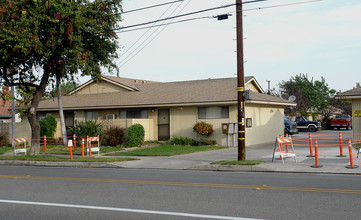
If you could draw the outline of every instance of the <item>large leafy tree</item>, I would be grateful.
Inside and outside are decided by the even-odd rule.
[[[290,78],[291,79],[287,81],[283,81],[279,84],[281,96],[286,99],[293,95],[296,96],[296,100],[297,106],[291,109],[287,109],[290,114],[299,113],[307,117],[310,112],[317,112],[321,113],[330,106],[330,98],[334,95],[336,91],[329,88],[323,77],[319,80],[309,79],[307,75],[303,74],[299,74]]]
[[[120,20],[121,0],[0,0],[0,84],[7,86],[18,86],[31,99],[26,99],[28,117],[32,132],[31,155],[39,154],[40,144],[40,127],[36,115],[37,108],[46,87],[50,80],[63,79],[74,79],[78,74],[90,76],[95,79],[101,79],[101,66],[110,70],[116,67],[113,61],[116,57],[117,43],[117,37],[114,30]]]

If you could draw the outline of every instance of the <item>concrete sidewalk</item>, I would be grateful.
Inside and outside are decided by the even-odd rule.
[[[305,147],[294,150],[298,153],[296,158],[297,162],[295,162],[293,158],[287,158],[283,164],[281,159],[276,159],[272,162],[274,143],[270,143],[246,148],[246,160],[261,160],[266,162],[262,164],[252,166],[226,165],[212,165],[211,162],[222,160],[237,160],[238,151],[237,148],[231,148],[219,150],[167,157],[137,157],[141,159],[136,161],[118,162],[112,164],[117,166],[127,168],[141,168],[164,169],[190,169],[224,171],[247,171],[270,172],[298,172],[303,173],[307,172],[314,173],[330,173],[361,174],[361,168],[349,169],[345,167],[350,164],[349,157],[336,157],[336,154],[332,154],[328,152],[337,152],[339,148],[327,148],[327,152],[320,152],[319,160],[319,164],[324,166],[317,168],[310,167],[315,164],[315,159],[312,157],[307,157],[308,153]],[[354,165],[361,166],[361,158],[354,158]],[[356,150],[354,150],[353,154],[357,154]]]

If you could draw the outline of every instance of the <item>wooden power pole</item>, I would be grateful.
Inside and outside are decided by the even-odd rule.
[[[245,88],[244,87],[244,69],[243,46],[243,21],[242,4],[242,0],[236,0],[236,4],[237,18],[236,16],[237,24],[237,28],[236,26],[237,32],[237,82],[238,104],[238,160],[245,160],[245,113],[244,92]]]

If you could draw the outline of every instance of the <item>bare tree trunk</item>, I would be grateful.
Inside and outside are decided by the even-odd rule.
[[[59,113],[60,117],[61,127],[63,142],[64,145],[67,145],[67,141],[68,142],[66,129],[64,116],[62,103],[61,86],[61,81],[60,76],[57,75],[57,82],[58,100]]]
[[[44,72],[39,86],[36,90],[30,105],[28,109],[28,120],[30,124],[32,133],[31,140],[32,138],[31,142],[30,155],[39,155],[40,153],[40,125],[36,115],[38,106],[46,87],[49,79],[50,73],[48,68],[44,68]]]

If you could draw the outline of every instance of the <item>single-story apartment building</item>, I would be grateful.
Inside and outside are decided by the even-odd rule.
[[[352,121],[353,135],[353,139],[356,140],[361,141],[361,87],[357,87],[352,89],[341,93],[336,96],[339,99],[348,100],[352,101]]]
[[[68,95],[62,97],[65,119],[68,135],[71,135],[71,127],[83,120],[97,120],[107,126],[118,126],[127,129],[130,125],[138,123],[144,126],[146,134],[145,140],[168,140],[173,136],[179,136],[198,139],[216,140],[219,145],[226,145],[226,135],[222,133],[222,123],[237,123],[237,78],[227,78],[172,82],[157,82],[109,76],[102,76],[102,80],[98,82],[90,80],[77,88]],[[274,141],[276,137],[284,133],[284,107],[297,105],[293,102],[266,94],[253,76],[245,77],[245,90],[252,90],[252,99],[245,102],[245,116],[247,124],[246,131],[246,146],[264,143],[268,143]],[[57,138],[61,136],[60,123],[57,98],[39,102],[38,115],[40,119],[48,114],[53,114],[58,121],[58,127],[56,133]],[[201,137],[193,131],[193,127],[199,120],[212,124],[215,132],[208,137]]]

